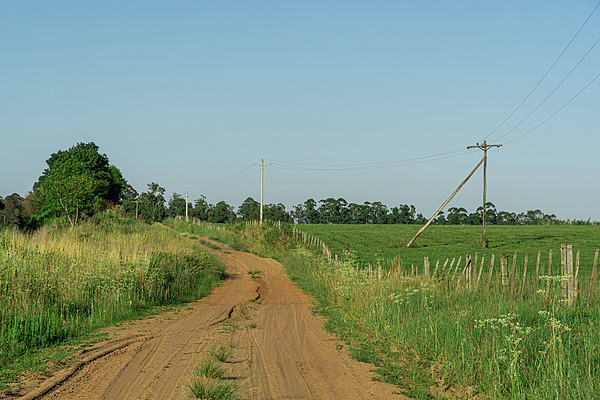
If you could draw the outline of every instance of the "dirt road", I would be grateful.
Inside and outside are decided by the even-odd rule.
[[[323,329],[323,320],[311,314],[310,299],[285,277],[279,262],[232,250],[222,245],[221,255],[227,266],[228,278],[208,296],[192,304],[179,312],[167,312],[151,318],[108,329],[110,340],[96,345],[81,356],[81,363],[70,370],[59,373],[23,397],[25,399],[186,399],[190,397],[186,384],[191,379],[194,367],[213,349],[223,347],[231,350],[226,365],[232,379],[239,383],[247,399],[405,399],[402,395],[393,394],[395,386],[371,380],[370,365],[354,361],[343,351],[337,349],[335,339]],[[260,270],[259,278],[253,279],[247,271]]]

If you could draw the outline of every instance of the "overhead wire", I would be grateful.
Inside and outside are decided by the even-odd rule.
[[[195,193],[199,193],[204,191],[213,189],[214,188],[219,186],[241,174],[251,168],[255,164],[250,164],[250,165],[237,173],[227,178],[209,185],[189,192],[190,193],[194,194]]]
[[[217,189],[206,193],[203,193],[206,195],[218,192],[219,191],[223,190],[236,185],[256,175],[261,171],[259,170],[257,170],[257,171],[242,179],[236,182],[222,188]]]
[[[443,159],[465,155],[470,152],[462,148],[451,151],[422,157],[407,159],[382,162],[372,163],[344,164],[316,164],[298,163],[274,160],[268,160],[274,168],[291,170],[332,171],[367,170],[389,168],[393,168],[403,166],[435,161]]]
[[[568,101],[556,111],[540,123],[528,131],[517,137],[503,144],[509,144],[525,136],[542,125],[554,116],[568,105],[592,84],[596,80],[600,77],[600,74],[598,74],[585,86],[576,94]]]
[[[598,3],[580,27],[564,49],[546,72],[542,77],[519,104],[499,125],[484,137],[484,141],[486,139],[494,133],[508,121],[521,107],[538,87],[547,76],[549,74],[571,45],[585,26],[596,10],[600,5],[600,1]],[[538,106],[536,109],[540,107]]]
[[[526,120],[545,103],[548,98],[552,96],[555,92],[562,84],[572,73],[581,63],[600,41],[600,37],[579,61],[561,81],[533,110],[515,126],[503,135],[499,137],[496,141],[498,141],[506,136],[512,132],[518,127]],[[564,106],[559,109],[560,112],[564,107]],[[596,78],[591,81],[593,82]],[[589,86],[589,84],[585,87]]]

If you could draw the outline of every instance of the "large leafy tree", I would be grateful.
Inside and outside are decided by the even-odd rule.
[[[22,216],[23,199],[18,193],[13,193],[5,198],[3,201],[0,196],[0,227],[4,227],[13,226],[18,228],[22,227],[24,222]]]
[[[248,197],[240,206],[237,213],[240,219],[247,221],[255,221],[259,220],[260,216],[260,203],[255,200],[252,197]]]
[[[207,214],[209,222],[219,223],[223,223],[236,220],[236,215],[234,211],[234,207],[229,205],[225,201],[221,201],[214,205],[210,205]]]
[[[204,195],[201,195],[199,198],[194,201],[194,215],[199,219],[202,221],[207,221],[208,219],[208,215],[209,205]]]
[[[99,153],[99,147],[92,142],[89,143],[80,143],[65,151],[61,150],[53,154],[46,162],[48,166],[43,172],[38,181],[34,186],[34,191],[42,203],[36,217],[42,220],[57,216],[65,216],[71,224],[75,224],[83,214],[88,216],[103,210],[112,204],[117,204],[121,202],[126,182],[118,168],[109,164],[108,156]]]
[[[289,213],[285,211],[285,206],[281,203],[276,204],[268,204],[264,206],[264,220],[274,221],[287,222],[292,222],[293,220]]]
[[[168,208],[166,212],[167,217],[185,216],[186,204],[186,199],[181,195],[174,192],[172,196],[168,202]],[[189,214],[189,209],[188,212]]]
[[[141,194],[140,197],[141,205],[140,210],[140,214],[145,221],[160,221],[164,219],[166,211],[164,193],[165,195],[165,189],[156,183],[152,182],[153,183],[147,184],[148,188],[147,192]]]

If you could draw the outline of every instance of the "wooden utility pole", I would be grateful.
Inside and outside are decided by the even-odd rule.
[[[486,179],[487,161],[487,152],[488,148],[495,147],[500,147],[503,145],[487,145],[485,139],[482,145],[478,144],[475,146],[468,146],[467,149],[476,148],[481,148],[484,152],[484,159],[483,182],[483,221],[482,219],[483,227],[483,239],[482,248],[486,249],[486,201],[487,183]]]
[[[186,191],[186,214],[185,212],[186,218],[186,222],[189,221],[188,212],[188,197],[195,197],[193,196],[188,196],[188,194]]]
[[[136,204],[136,221],[138,218],[138,204],[142,201],[140,200],[134,200],[133,202],[137,203]]]
[[[481,160],[468,176],[459,186],[453,193],[442,205],[427,222],[416,234],[408,243],[406,246],[408,248],[415,240],[430,224],[433,220],[439,213],[451,200],[470,178],[484,161],[484,157]]]
[[[254,166],[260,166],[261,168],[261,188],[260,209],[260,221],[262,224],[263,216],[263,195],[264,167],[266,166],[270,166],[273,164],[264,164],[264,160],[262,158],[261,160],[261,164],[256,164],[255,162]]]

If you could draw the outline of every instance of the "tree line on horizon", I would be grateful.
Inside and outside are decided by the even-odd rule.
[[[166,218],[186,215],[186,198],[174,192],[167,202],[164,188],[154,182],[147,184],[147,191],[140,194],[126,181],[117,167],[110,164],[107,155],[99,153],[99,147],[92,142],[77,144],[69,149],[52,154],[46,162],[48,166],[25,198],[16,193],[0,198],[0,228],[15,227],[22,229],[33,229],[53,221],[61,221],[66,224],[75,225],[79,222],[111,207],[120,207],[127,215],[148,222],[160,221]],[[282,203],[263,205],[263,216],[265,220],[304,224],[423,224],[428,220],[412,205],[401,204],[390,209],[380,202],[349,203],[343,198],[328,198],[317,201],[311,198],[287,211]],[[187,204],[188,216],[203,221],[218,223],[258,220],[260,215],[260,203],[249,196],[237,209],[224,201],[213,204],[208,203],[205,196],[201,196],[192,203]],[[486,223],[492,225],[578,224],[585,225],[597,223],[589,220],[560,221],[554,214],[546,214],[539,209],[517,214],[504,211],[497,211],[494,203],[488,202],[486,206]],[[475,212],[469,213],[464,207],[450,207],[445,215],[442,211],[432,223],[439,225],[482,225],[483,207],[479,206]]]

